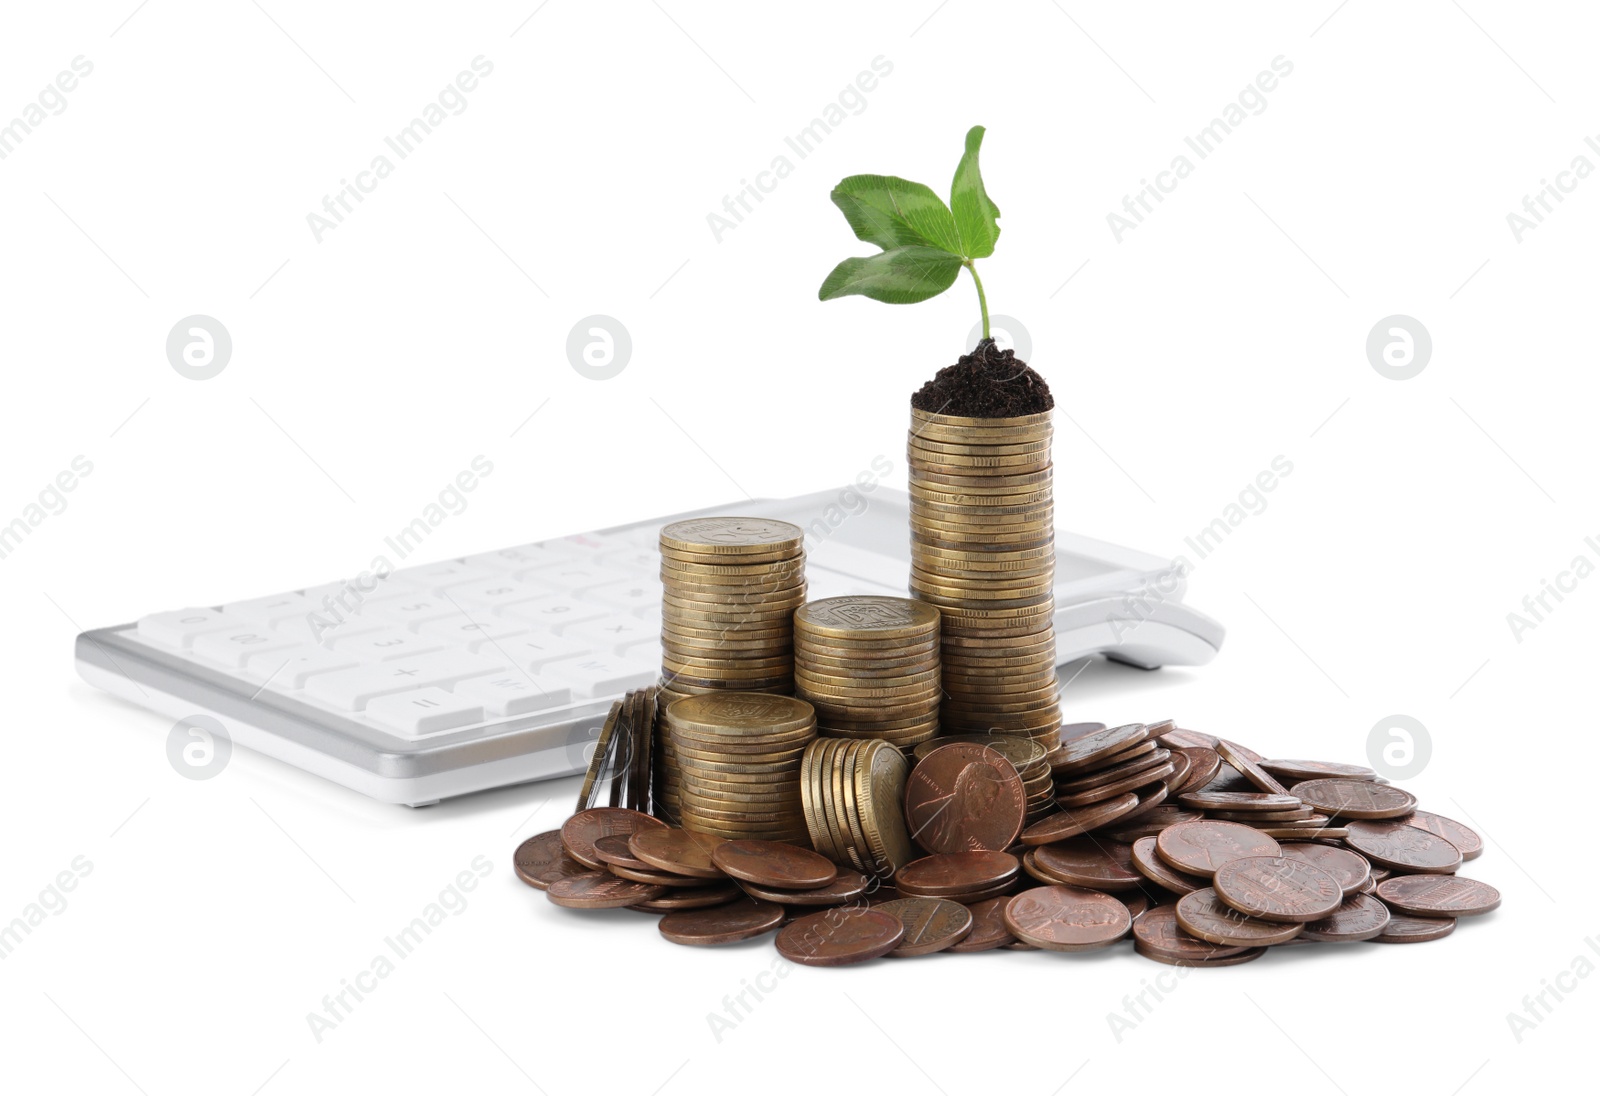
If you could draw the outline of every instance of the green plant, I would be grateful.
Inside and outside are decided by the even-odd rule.
[[[989,338],[989,315],[985,293],[973,261],[992,255],[998,237],[1000,212],[986,193],[979,170],[979,150],[985,130],[975,125],[966,135],[965,150],[953,178],[948,207],[928,186],[892,176],[858,175],[844,178],[830,194],[858,238],[881,247],[880,254],[846,259],[835,267],[818,290],[821,301],[855,294],[891,304],[917,303],[934,297],[952,285],[964,266],[972,275],[980,304],[983,338]]]

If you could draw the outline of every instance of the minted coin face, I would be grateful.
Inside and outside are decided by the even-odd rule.
[[[1458,848],[1465,860],[1471,860],[1481,855],[1484,847],[1481,837],[1469,827],[1452,819],[1427,811],[1417,810],[1406,820],[1408,824],[1428,831],[1447,840]]]
[[[901,868],[895,878],[896,886],[906,893],[932,897],[962,895],[1001,885],[1016,877],[1020,870],[1020,863],[1016,857],[1006,852],[979,851],[934,855],[915,860]]]
[[[723,839],[689,830],[662,827],[642,829],[629,837],[629,850],[636,858],[662,871],[706,879],[724,879],[726,874],[711,859],[712,853]]]
[[[1223,902],[1214,890],[1207,888],[1186,895],[1178,901],[1175,911],[1179,925],[1187,932],[1211,943],[1235,946],[1258,947],[1284,943],[1303,932],[1303,923],[1281,923],[1262,920],[1244,914]]]
[[[1166,829],[1157,838],[1156,853],[1170,866],[1187,873],[1211,878],[1224,863],[1244,857],[1280,855],[1280,846],[1276,840],[1242,824],[1222,821],[1204,820],[1177,824]]]
[[[1160,858],[1156,852],[1157,836],[1147,836],[1135,840],[1130,847],[1131,860],[1135,869],[1152,882],[1180,896],[1203,889],[1209,884],[1205,877],[1177,871]]]
[[[1018,939],[1041,949],[1063,951],[1082,951],[1108,947],[1125,937],[1134,923],[1131,913],[1123,903],[1105,893],[1060,885],[1033,888],[1011,898],[1005,907],[1004,918],[1007,929]]]
[[[1411,814],[1417,805],[1416,797],[1398,787],[1368,781],[1335,778],[1306,781],[1294,785],[1289,793],[1319,810],[1343,819],[1379,819],[1400,817]]]
[[[1130,791],[1088,806],[1075,809],[1063,809],[1040,820],[1021,832],[1021,841],[1028,845],[1041,845],[1063,840],[1090,831],[1114,821],[1132,812],[1140,803],[1139,795]]]
[[[679,551],[737,556],[747,554],[759,554],[770,549],[792,547],[798,551],[803,541],[804,531],[798,526],[777,519],[749,517],[699,517],[675,522],[663,527],[660,535],[663,546]]]
[[[753,897],[788,906],[833,906],[842,905],[857,899],[866,893],[869,879],[861,872],[841,867],[833,881],[823,887],[801,890],[791,890],[765,887],[755,883],[747,882],[742,884],[744,891]]]
[[[1337,880],[1346,898],[1366,888],[1370,884],[1372,873],[1370,863],[1364,856],[1335,846],[1308,842],[1282,844],[1281,851],[1282,856],[1299,860],[1327,872]]]
[[[1158,954],[1168,961],[1199,963],[1231,958],[1249,950],[1243,946],[1218,945],[1201,939],[1187,932],[1178,923],[1175,904],[1161,904],[1150,909],[1133,924],[1133,932],[1136,946],[1142,953],[1154,958]]]
[[[739,942],[776,930],[784,921],[784,908],[779,905],[747,898],[708,908],[684,910],[667,914],[659,923],[658,928],[664,938],[675,943],[693,946],[711,946]]]
[[[1182,822],[1199,820],[1203,818],[1202,812],[1171,805],[1162,805],[1141,813],[1129,819],[1120,821],[1104,830],[1105,836],[1116,841],[1132,844],[1145,837],[1153,838],[1167,827]]]
[[[800,918],[786,925],[776,937],[776,949],[788,960],[805,966],[839,966],[885,956],[897,947],[904,935],[904,928],[900,918],[882,911],[880,905],[867,908],[843,908],[826,910]]]
[[[517,877],[530,886],[543,890],[556,880],[569,876],[583,874],[594,869],[568,856],[562,842],[560,831],[551,831],[528,838],[518,846],[514,854],[514,869]]]
[[[1213,879],[1213,887],[1218,897],[1229,906],[1248,916],[1275,922],[1302,923],[1321,919],[1337,910],[1345,898],[1340,881],[1327,871],[1296,858],[1279,855],[1232,860],[1218,868]]]
[[[1440,939],[1452,933],[1457,923],[1453,917],[1423,917],[1397,913],[1391,915],[1390,921],[1379,935],[1373,938],[1376,943],[1398,944],[1427,942]]]
[[[551,883],[546,893],[552,902],[560,906],[581,909],[619,908],[657,899],[667,891],[664,887],[621,879],[606,871],[593,871],[584,874],[566,877]]]
[[[1121,751],[1144,742],[1150,737],[1147,726],[1143,724],[1127,724],[1082,734],[1068,740],[1063,727],[1062,744],[1048,756],[1053,770],[1060,771],[1081,767],[1100,759],[1112,757]]]
[[[970,743],[953,743],[935,750],[915,765],[906,781],[905,810],[911,838],[929,852],[941,853],[990,850],[1002,851],[1013,844],[1021,830],[1026,808],[1026,794],[1015,767],[996,751]]]
[[[973,919],[972,929],[966,936],[948,949],[953,953],[967,953],[991,950],[1007,946],[1017,941],[1004,922],[1004,910],[1010,899],[1006,897],[998,897],[973,904],[968,907]]]
[[[1451,874],[1463,863],[1463,854],[1454,844],[1431,830],[1413,825],[1410,818],[1379,820],[1353,820],[1348,823],[1345,843],[1372,862],[1393,870],[1421,874]]]
[[[1383,902],[1370,894],[1354,894],[1346,899],[1334,913],[1320,920],[1306,924],[1302,938],[1325,943],[1357,942],[1372,939],[1384,933],[1391,921],[1391,913]]]
[[[959,942],[971,931],[974,921],[972,913],[963,905],[946,899],[923,897],[910,897],[891,900],[878,905],[873,909],[899,917],[904,929],[902,940],[888,955],[897,958],[922,956],[946,949]]]
[[[1501,895],[1497,889],[1481,881],[1446,875],[1407,875],[1390,877],[1378,885],[1376,895],[1396,910],[1421,917],[1447,917],[1454,918],[1484,914],[1496,909],[1501,904]]]
[[[733,878],[771,888],[802,890],[824,887],[833,881],[837,874],[836,866],[826,858],[810,850],[779,842],[753,839],[728,840],[716,846],[711,855],[712,864]]]
[[[1121,843],[1099,840],[1089,834],[1066,841],[1039,847],[1030,853],[1037,873],[1046,881],[1091,889],[1114,891],[1128,890],[1141,885],[1144,877],[1134,869],[1130,847]]]
[[[665,828],[665,824],[652,816],[630,809],[604,807],[581,811],[568,818],[560,830],[561,840],[569,855],[580,862],[597,869],[605,865],[595,851],[594,842],[603,837],[617,835],[628,836],[640,830]]]
[[[1204,747],[1170,747],[1174,752],[1188,759],[1189,767],[1181,783],[1172,789],[1174,794],[1178,795],[1203,788],[1216,778],[1222,766],[1220,755],[1215,750]],[[1165,746],[1170,736],[1164,736],[1159,741]]]
[[[1377,774],[1373,769],[1357,765],[1305,760],[1265,760],[1259,763],[1262,768],[1280,780],[1290,783],[1326,778],[1341,778],[1373,781]]]
[[[796,626],[816,635],[863,639],[916,637],[937,629],[940,620],[938,610],[927,603],[907,598],[867,595],[854,595],[815,600],[801,607],[795,614]]]

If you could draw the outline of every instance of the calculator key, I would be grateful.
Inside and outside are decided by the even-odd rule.
[[[587,656],[550,663],[545,668],[546,672],[557,675],[570,684],[574,697],[587,698],[608,696],[647,686],[654,682],[660,672],[658,665],[622,658],[609,654],[595,653]]]
[[[588,588],[584,592],[585,599],[596,601],[632,612],[658,609],[663,591],[663,586],[652,578],[636,577],[619,582],[610,583]]]
[[[234,668],[242,668],[253,654],[269,651],[287,651],[300,646],[295,640],[274,632],[262,626],[209,632],[196,637],[193,646],[194,653]]]
[[[222,607],[223,614],[239,619],[267,623],[285,617],[302,617],[315,610],[316,605],[297,593],[285,593],[277,595],[227,604]]]
[[[622,544],[602,551],[598,558],[606,566],[627,572],[637,573],[642,576],[655,574],[659,570],[660,556],[658,551]]]
[[[549,628],[559,633],[567,627],[580,622],[599,619],[608,615],[606,608],[592,603],[565,598],[554,597],[506,606],[501,613],[506,617],[526,621]]]
[[[518,636],[501,639],[492,645],[493,652],[511,660],[516,665],[536,673],[549,663],[580,657],[593,653],[587,644],[557,636],[547,631],[531,631]]]
[[[636,577],[628,572],[603,566],[594,560],[576,560],[535,568],[515,574],[519,580],[546,583],[560,593],[579,590],[594,586],[625,580]]]
[[[448,561],[441,563],[409,568],[394,572],[392,577],[397,580],[414,584],[419,588],[435,594],[449,586],[476,581],[485,581],[498,577],[494,570],[459,561]]]
[[[564,707],[572,703],[571,687],[549,675],[531,675],[516,669],[492,676],[459,681],[452,688],[456,695],[482,704],[486,712],[496,717],[512,717]]]
[[[483,706],[468,698],[457,696],[434,686],[376,697],[367,706],[367,716],[389,729],[408,735],[420,735],[483,723],[485,715]]]
[[[514,572],[533,567],[584,557],[584,550],[574,546],[563,545],[559,542],[547,542],[522,545],[468,557],[465,562],[478,566],[506,572]]]
[[[284,691],[302,688],[309,679],[317,674],[359,667],[353,658],[337,655],[317,647],[299,646],[285,650],[276,650],[252,654],[245,663],[246,671],[266,686],[280,691]]]
[[[427,595],[413,595],[385,599],[381,602],[366,608],[362,614],[364,618],[385,621],[415,631],[423,624],[440,620],[465,620],[462,610],[443,597]]]
[[[188,648],[198,636],[209,632],[246,626],[247,622],[227,616],[212,608],[191,608],[153,614],[140,618],[137,624],[138,635],[143,639],[169,647]]]
[[[327,644],[334,652],[351,655],[363,662],[376,662],[392,660],[441,649],[443,645],[439,640],[412,634],[396,626],[351,636],[335,636]]]
[[[359,614],[364,606],[376,599],[408,593],[414,594],[422,592],[420,588],[408,583],[396,583],[390,578],[366,574],[349,579],[308,588],[302,591],[302,596],[317,610],[327,614],[342,615]]]
[[[491,617],[471,620],[459,617],[454,619],[433,621],[423,625],[418,630],[420,635],[437,639],[449,645],[476,651],[481,647],[530,634],[530,625],[520,622]]]
[[[486,581],[479,581],[450,586],[444,590],[444,595],[464,609],[470,609],[478,607],[490,608],[552,596],[562,592],[559,588],[547,583],[519,581],[508,575]]]
[[[597,621],[575,625],[563,633],[564,637],[587,643],[598,650],[618,652],[642,642],[655,642],[659,640],[659,627],[654,628],[633,616],[616,616]]]
[[[305,687],[307,693],[332,705],[350,710],[359,710],[376,697],[431,686],[445,687],[465,678],[486,676],[504,669],[503,664],[495,660],[458,652],[440,652],[314,675],[307,681]]]
[[[270,627],[274,633],[307,645],[328,646],[334,639],[344,639],[383,630],[389,626],[385,622],[353,616],[341,617],[323,612],[318,612],[300,617],[285,617],[271,622]]]

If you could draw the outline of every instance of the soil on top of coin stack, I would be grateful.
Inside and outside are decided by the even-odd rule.
[[[961,356],[956,364],[942,368],[911,397],[912,408],[929,413],[968,418],[1004,418],[1036,414],[1054,409],[1054,400],[1044,379],[1009,349],[1001,350],[993,339],[984,339],[968,354]]]

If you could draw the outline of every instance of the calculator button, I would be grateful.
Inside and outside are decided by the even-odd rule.
[[[548,675],[530,675],[521,671],[513,670],[487,677],[467,679],[456,683],[453,688],[456,695],[481,703],[486,711],[494,716],[513,717],[567,706],[573,701],[570,686]]]
[[[316,605],[297,593],[287,593],[228,604],[221,608],[225,615],[245,620],[267,623],[286,617],[302,617],[316,609]]]
[[[353,658],[337,655],[319,648],[299,646],[290,649],[261,652],[250,655],[245,664],[246,671],[269,687],[282,691],[302,688],[309,678],[318,674],[353,668],[359,665]]]
[[[547,583],[519,581],[507,575],[486,581],[480,581],[450,586],[444,590],[444,595],[464,609],[497,607],[552,596],[562,592],[556,587]]]
[[[431,686],[446,686],[467,678],[486,676],[504,668],[498,661],[457,652],[442,652],[314,675],[304,685],[308,694],[336,706],[351,710],[359,710],[376,697]]]
[[[604,607],[567,598],[546,598],[540,600],[506,606],[503,611],[504,616],[547,627],[559,633],[571,625],[585,621],[599,619],[608,614]]]
[[[140,618],[136,626],[141,638],[166,646],[184,648],[189,647],[198,636],[213,631],[247,626],[247,622],[226,616],[212,608],[191,608],[153,614]]]
[[[462,610],[442,597],[423,595],[387,598],[363,611],[363,618],[384,621],[415,631],[424,623],[441,620],[463,620]]]
[[[483,722],[486,714],[482,705],[468,698],[457,696],[435,686],[376,697],[367,706],[367,716],[385,727],[405,735],[418,735],[447,730]]]
[[[392,660],[441,649],[443,645],[438,640],[413,634],[396,626],[347,637],[339,636],[336,629],[328,645],[334,652],[351,655],[364,662],[376,662]]]
[[[269,651],[287,651],[300,646],[295,640],[272,632],[263,626],[210,632],[197,636],[192,647],[195,653],[234,668],[242,668],[253,654]]]
[[[570,684],[575,698],[591,698],[617,694],[649,685],[656,679],[659,671],[658,666],[605,654],[596,653],[578,658],[549,663],[545,668],[546,672],[557,675]]]
[[[434,621],[422,625],[418,630],[420,635],[437,639],[451,646],[465,646],[468,650],[475,651],[484,646],[492,647],[494,643],[530,634],[530,627],[525,623],[497,618],[469,619],[458,617],[454,619]]]
[[[486,581],[497,577],[497,571],[464,562],[448,561],[442,563],[409,568],[394,572],[392,577],[397,580],[414,584],[419,588],[435,594],[449,586],[478,581]]]
[[[516,665],[537,673],[544,666],[552,662],[575,658],[591,654],[591,649],[587,644],[557,636],[544,630],[499,640],[492,648],[495,653],[510,659]]]
[[[584,597],[631,612],[636,612],[642,609],[655,610],[659,608],[663,590],[662,584],[650,578],[635,578],[588,588],[584,592]]]
[[[563,633],[563,637],[586,643],[599,650],[619,653],[627,648],[643,642],[656,642],[659,638],[659,627],[653,627],[637,618],[629,616],[617,616],[574,626]]]

